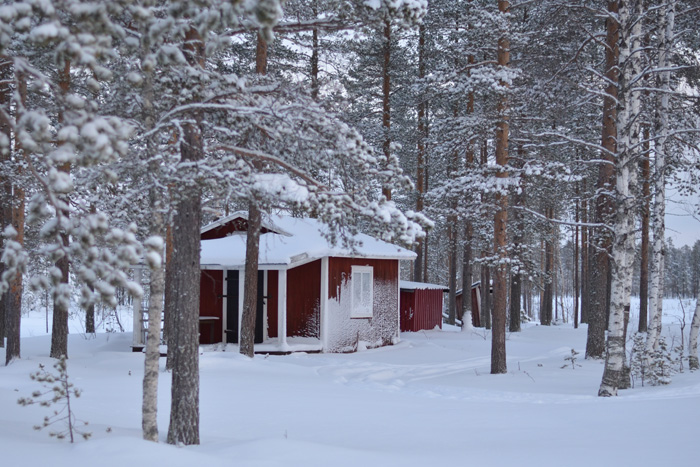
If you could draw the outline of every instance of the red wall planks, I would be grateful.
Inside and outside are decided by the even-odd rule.
[[[412,291],[402,290],[400,295],[401,299],[400,305],[401,311],[401,332],[414,332],[425,329],[433,329],[435,326],[442,327],[443,290],[439,289],[417,289]]]
[[[344,282],[350,278],[351,270],[353,265],[360,266],[369,266],[373,267],[373,278],[375,282],[398,282],[398,260],[367,259],[365,258],[346,258],[332,257],[329,261],[329,299],[335,299]]]
[[[200,284],[200,304],[199,308],[200,318],[200,344],[209,344],[221,342],[223,325],[222,316],[223,296],[223,271],[219,270],[202,270]],[[214,317],[219,318],[207,320],[206,317]]]
[[[288,270],[287,275],[287,336],[311,337],[320,338],[320,320],[321,260],[317,260]]]

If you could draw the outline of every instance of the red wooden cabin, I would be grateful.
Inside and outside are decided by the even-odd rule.
[[[471,316],[472,318],[472,325],[475,327],[481,327],[480,319],[481,299],[480,289],[481,285],[480,281],[472,284],[471,288],[472,308]],[[456,304],[458,311],[462,306],[463,294],[463,290],[461,289],[456,292]]]
[[[450,290],[443,286],[432,284],[404,281],[400,281],[400,307],[401,311],[400,326],[402,332],[415,332],[420,330],[433,329],[436,327],[442,328],[442,317],[444,293]]]
[[[258,307],[256,321],[256,352],[320,351],[329,352],[351,351],[360,346],[375,347],[399,340],[399,260],[414,260],[415,253],[365,235],[359,235],[354,239],[362,243],[354,250],[330,244],[324,234],[328,227],[315,219],[300,219],[287,216],[272,216],[264,220],[260,241],[258,281]],[[246,213],[240,212],[202,228],[200,311],[200,340],[202,344],[238,342],[242,309],[247,221]]]

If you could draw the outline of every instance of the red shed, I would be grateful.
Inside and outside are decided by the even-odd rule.
[[[263,220],[260,242],[258,281],[258,307],[256,321],[256,352],[322,351],[327,352],[351,351],[361,346],[374,347],[399,341],[399,260],[414,260],[416,253],[360,233],[354,239],[357,243],[355,249],[329,244],[329,227],[314,219],[293,218],[289,216],[269,216]],[[202,228],[200,315],[200,343],[238,343],[243,296],[247,221],[247,213],[239,212]]]
[[[472,306],[472,325],[475,327],[481,327],[480,318],[481,299],[480,288],[480,281],[479,281],[472,284],[471,288]],[[459,289],[456,293],[456,304],[458,311],[462,306],[463,294],[463,290]]]
[[[400,326],[402,332],[414,332],[426,329],[433,329],[437,326],[442,329],[443,295],[450,290],[443,286],[433,284],[404,281],[400,281],[400,307],[401,311]]]

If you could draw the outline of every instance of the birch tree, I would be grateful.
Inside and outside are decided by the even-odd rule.
[[[637,168],[641,151],[640,138],[641,107],[642,51],[641,47],[643,18],[644,14],[642,0],[632,0],[623,2],[620,6],[618,18],[620,38],[619,58],[620,70],[618,89],[618,108],[616,121],[617,133],[617,151],[615,163],[615,175],[616,185],[615,195],[616,209],[614,225],[614,238],[612,252],[612,274],[610,316],[607,335],[605,368],[598,396],[615,396],[620,385],[626,356],[625,351],[625,327],[629,317],[635,247],[635,208],[633,190],[637,182]]]
[[[698,285],[698,290],[696,298],[696,306],[691,324],[689,338],[689,366],[690,370],[696,370],[700,369],[700,361],[698,358],[698,337],[700,330],[700,282]]]
[[[661,332],[664,289],[664,273],[666,257],[665,231],[666,177],[667,168],[666,163],[666,154],[668,150],[669,116],[671,87],[670,76],[671,55],[674,39],[675,15],[676,0],[667,0],[663,4],[658,16],[659,21],[658,36],[658,79],[653,133],[656,138],[654,148],[654,189],[651,263],[649,301],[649,322],[646,345],[647,356],[658,347],[658,339]]]

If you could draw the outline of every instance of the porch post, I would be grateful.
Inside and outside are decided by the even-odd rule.
[[[227,342],[226,330],[227,328],[227,306],[228,284],[228,280],[227,273],[228,271],[226,267],[224,267],[222,273],[222,331],[221,341],[225,346]]]
[[[243,309],[244,298],[245,282],[245,269],[239,269],[239,278],[238,285],[239,283],[238,304],[238,334],[239,338],[238,340],[240,345],[241,328]]]
[[[320,293],[320,322],[321,344],[323,352],[327,351],[328,347],[329,330],[329,322],[327,314],[328,310],[328,286],[329,278],[328,280],[329,266],[329,259],[327,256],[322,258],[321,262]]]
[[[283,351],[287,349],[287,269],[280,269],[278,275],[278,338],[279,348]]]
[[[401,264],[399,260],[397,260],[397,278],[396,276],[397,284],[397,318],[396,339],[396,343],[400,342],[401,324],[400,326],[401,316],[401,307],[400,300],[401,296],[400,277]]]

